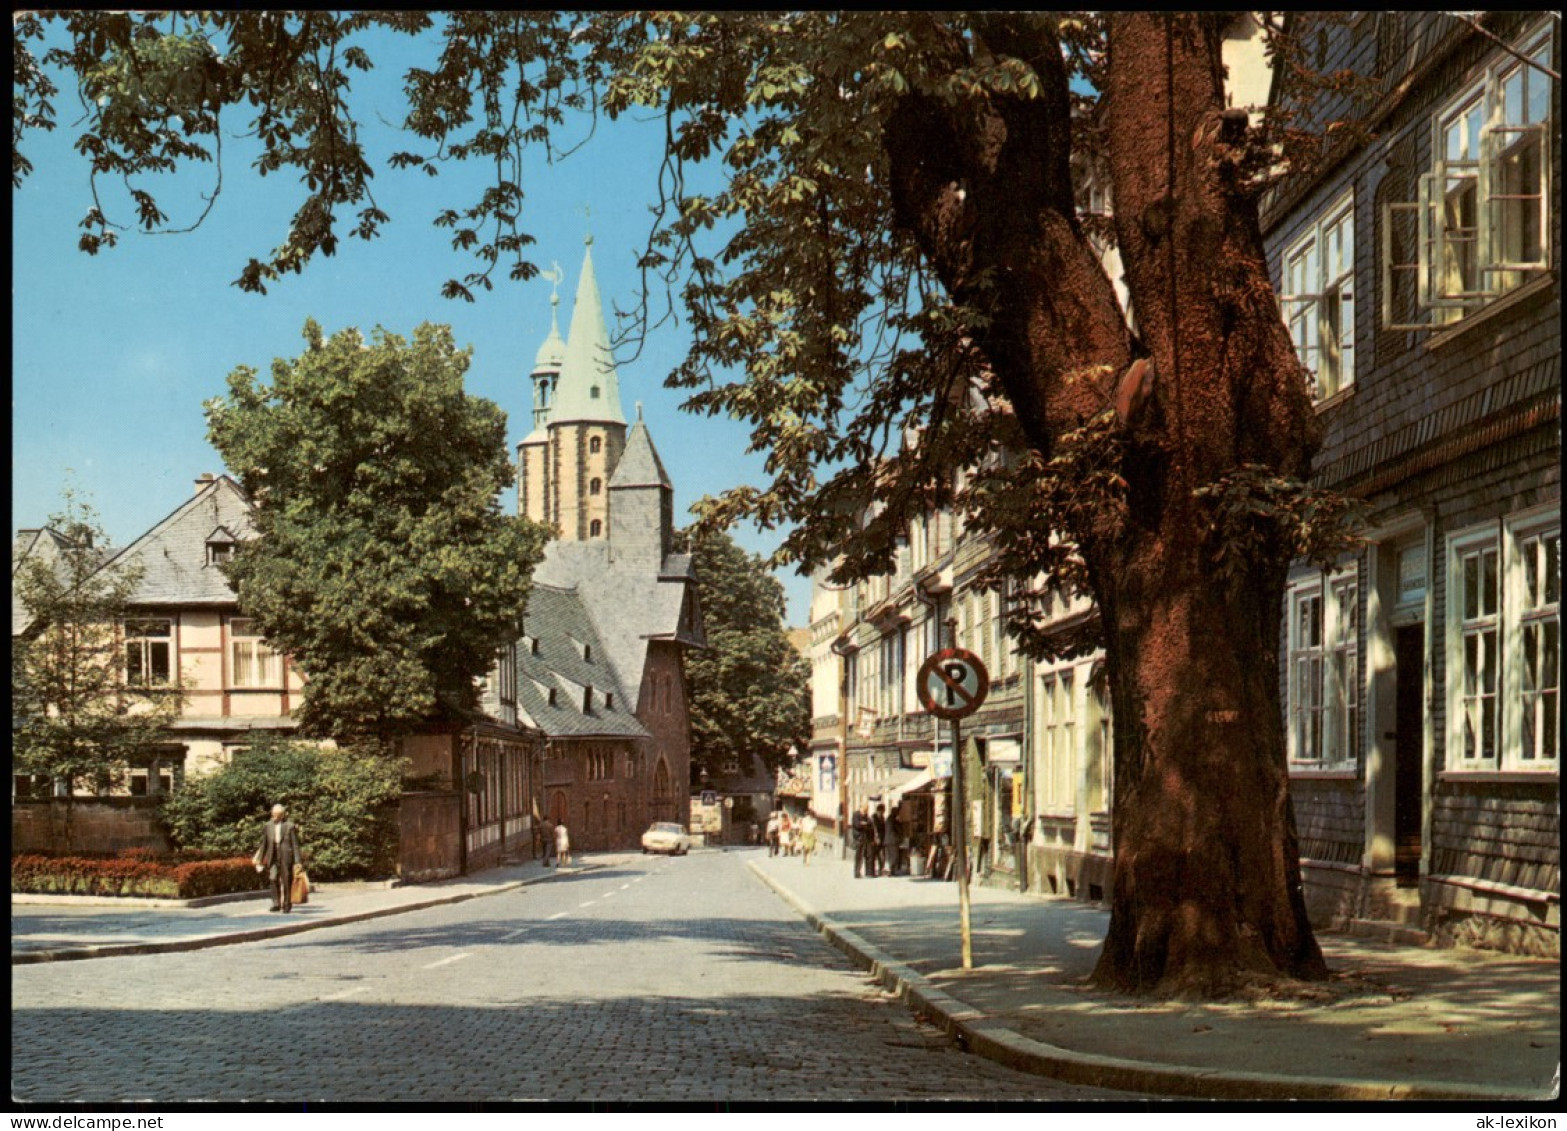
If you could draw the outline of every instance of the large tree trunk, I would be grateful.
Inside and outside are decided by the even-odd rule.
[[[1294,351],[1274,304],[1253,204],[1234,182],[1234,157],[1224,136],[1219,27],[1212,18],[1142,14],[1112,19],[1106,119],[1120,243],[1141,334],[1154,363],[1157,406],[1135,443],[1154,447],[1159,457],[1146,460],[1132,499],[1134,537],[1091,564],[1104,617],[1117,734],[1114,880],[1110,931],[1094,976],[1101,983],[1134,990],[1218,995],[1249,974],[1324,977],[1325,966],[1305,914],[1285,759],[1277,647],[1288,552],[1255,555],[1225,576],[1216,571],[1195,491],[1244,464],[1304,477],[1315,441],[1310,406]]]
[[[1040,452],[1100,407],[1114,402],[1124,417],[1129,519],[1118,537],[1103,543],[1077,530],[1104,627],[1116,725],[1113,915],[1095,981],[1139,992],[1217,995],[1254,976],[1322,977],[1327,972],[1305,914],[1288,788],[1278,687],[1277,637],[1289,552],[1257,555],[1225,578],[1216,573],[1197,490],[1244,465],[1304,478],[1315,443],[1310,401],[1270,285],[1253,201],[1237,180],[1235,143],[1245,124],[1225,119],[1220,47],[1223,16],[1118,14],[1111,17],[1104,129],[1119,244],[1138,330],[1132,337],[1076,223],[1062,139],[1065,83],[1052,30],[1025,16],[997,16],[978,24],[977,40],[988,50],[1031,60],[1045,81],[1046,97],[947,104],[911,95],[886,129],[896,207],[954,296],[987,312],[975,336],[1018,411],[1019,424]],[[1151,368],[1127,370],[1142,355]]]

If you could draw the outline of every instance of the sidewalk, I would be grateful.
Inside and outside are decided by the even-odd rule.
[[[253,898],[205,906],[151,906],[130,901],[52,899],[39,896],[13,896],[11,908],[11,965],[187,950],[261,940],[495,894],[533,883],[571,878],[594,870],[598,865],[584,864],[557,870],[531,861],[488,869],[468,876],[403,887],[389,887],[383,884],[323,884],[313,890],[307,903],[286,914],[269,912],[270,894],[264,890]]]
[[[1201,1005],[1148,1001],[1094,992],[1085,988],[1108,924],[1108,912],[1077,901],[971,887],[973,970],[962,971],[957,884],[903,877],[854,880],[849,862],[818,857],[814,863],[757,853],[749,865],[839,948],[974,1052],[1025,1070],[1078,1083],[1167,1094],[1230,1099],[1549,1099],[1554,1096],[1560,1055],[1560,967],[1556,962],[1458,950],[1406,947],[1339,935],[1318,935],[1331,969],[1358,990],[1334,1000]]]

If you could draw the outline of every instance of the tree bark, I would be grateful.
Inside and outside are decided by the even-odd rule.
[[[1218,996],[1253,976],[1322,978],[1327,972],[1305,913],[1286,766],[1276,644],[1289,554],[1248,561],[1225,583],[1216,579],[1196,490],[1247,463],[1304,479],[1316,441],[1309,397],[1270,285],[1254,202],[1235,178],[1235,157],[1220,129],[1224,103],[1220,16],[1127,13],[1111,16],[1104,126],[1119,245],[1138,330],[1132,335],[1097,258],[1076,224],[1065,165],[1071,129],[1058,43],[1032,26],[1033,43],[1005,16],[980,25],[975,43],[1030,59],[1046,86],[1044,98],[947,102],[911,94],[886,128],[896,209],[954,296],[986,314],[975,338],[1010,396],[1029,441],[1047,454],[1054,438],[1109,404],[1134,357],[1148,356],[1138,408],[1126,424],[1129,523],[1112,542],[1077,534],[1101,615],[1115,721],[1114,868],[1109,932],[1094,975],[1099,984],[1138,992]]]

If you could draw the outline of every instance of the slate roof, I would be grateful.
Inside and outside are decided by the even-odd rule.
[[[641,418],[639,404],[639,416],[628,437],[622,455],[609,483],[610,489],[640,486],[673,487],[652,443],[647,427]]]
[[[524,617],[524,637],[517,650],[517,703],[520,718],[552,737],[618,736],[646,737],[650,734],[635,716],[635,699],[627,694],[619,673],[586,608],[581,594],[575,589],[543,584],[536,575]],[[641,669],[637,668],[635,687],[639,688]],[[549,703],[549,691],[555,691],[555,705]],[[613,696],[613,706],[606,706],[606,694]],[[592,704],[584,711],[585,692]],[[537,640],[537,654],[530,644]]]
[[[629,561],[612,559],[612,544],[604,540],[582,541],[557,541],[549,544],[544,560],[535,573],[535,583],[576,591],[584,607],[592,612],[592,622],[622,683],[639,693],[650,639],[667,640],[693,647],[706,647],[695,605],[695,579],[688,554],[667,554],[659,571],[631,571]]]
[[[61,551],[70,545],[70,540],[55,530],[47,528],[18,530],[13,541],[12,571],[12,634],[17,637],[27,629],[32,618],[19,596],[17,589],[18,573],[24,561],[30,557],[52,562],[57,571],[61,568],[60,557]]]
[[[234,540],[243,541],[255,536],[250,517],[252,503],[239,486],[227,476],[218,476],[154,527],[106,562],[105,569],[139,561],[144,573],[129,603],[138,606],[233,606],[237,597],[218,565],[208,563],[207,542],[220,529]]]

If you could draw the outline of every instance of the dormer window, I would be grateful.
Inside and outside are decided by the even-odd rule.
[[[606,710],[613,710],[614,706],[614,697],[612,693],[605,693],[604,697]]]
[[[552,687],[547,690],[547,704],[552,707],[557,706],[557,689]]]
[[[590,644],[585,644],[582,646],[583,650],[583,658],[585,662],[592,662],[592,649]]]
[[[232,560],[236,552],[238,538],[224,526],[218,526],[206,539],[206,564],[211,565],[221,564]]]
[[[601,395],[601,390],[600,386],[595,384],[590,389],[590,397],[593,399],[599,399]]]

